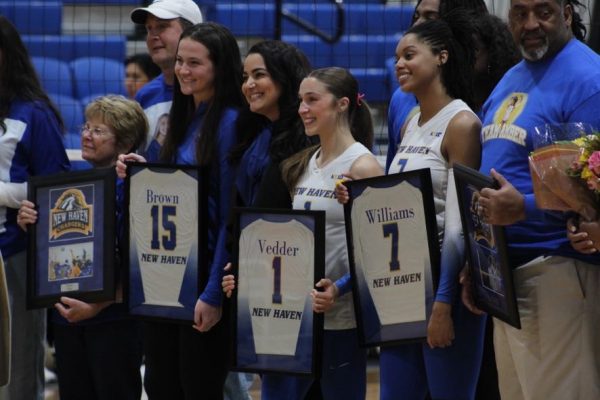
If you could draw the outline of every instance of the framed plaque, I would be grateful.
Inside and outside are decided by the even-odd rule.
[[[206,191],[201,187],[206,181],[199,166],[190,166],[142,163],[127,163],[126,200],[127,204],[126,221],[128,276],[125,292],[130,314],[145,318],[185,323],[193,323],[195,305],[208,276],[208,267],[206,263],[206,209]]]
[[[237,208],[236,213],[234,264],[237,286],[234,292],[233,321],[234,342],[233,357],[233,370],[265,373],[280,373],[319,376],[320,372],[323,320],[323,314],[313,313],[310,293],[318,281],[324,277],[324,251],[325,213],[321,211],[276,210],[247,208]]]
[[[38,206],[38,222],[28,228],[27,287],[27,305],[28,309],[51,307],[64,295],[88,302],[97,302],[115,299],[115,193],[116,179],[113,168],[72,172],[66,172],[49,176],[34,176],[28,180],[28,199]]]
[[[384,176],[345,182],[350,198],[344,207],[347,240],[356,316],[360,343],[364,347],[386,345],[425,339],[427,335],[427,324],[430,317],[439,278],[439,246],[430,173],[429,168]]]
[[[508,260],[504,229],[500,226],[496,226],[485,223],[479,214],[478,209],[479,191],[486,187],[497,187],[496,182],[491,178],[463,165],[456,164],[453,166],[465,241],[465,246],[471,277],[474,302],[477,307],[491,315],[519,329],[521,328],[518,308],[513,285],[512,272]]]

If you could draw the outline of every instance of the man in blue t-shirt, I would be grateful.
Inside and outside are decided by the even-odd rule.
[[[142,107],[148,119],[149,127],[147,138],[144,145],[140,149],[142,154],[150,153],[157,156],[168,127],[168,115],[171,107],[173,92],[175,58],[180,36],[184,29],[192,25],[203,22],[202,14],[197,4],[192,0],[156,0],[147,7],[137,8],[131,12],[130,17],[134,23],[144,25],[147,33],[146,40],[148,51],[154,63],[160,67],[162,73],[138,91],[135,98]]]
[[[547,124],[584,122],[600,129],[600,57],[580,41],[585,31],[574,8],[577,2],[573,0],[510,0],[509,25],[524,60],[508,71],[483,106],[482,154],[481,173],[492,175],[500,184],[499,190],[485,189],[481,191],[480,210],[486,223],[506,226],[509,261],[512,267],[522,327],[518,330],[495,319],[495,344],[501,396],[508,399],[600,399],[599,366],[594,356],[600,352],[600,255],[578,253],[571,247],[566,235],[567,214],[537,209],[528,164],[528,155],[533,149],[532,137],[535,127]]]

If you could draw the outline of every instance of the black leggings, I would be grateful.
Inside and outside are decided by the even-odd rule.
[[[152,322],[145,322],[143,326],[144,342],[145,367],[144,386],[150,400],[203,399],[218,400],[223,398],[223,388],[228,371],[229,357],[229,327],[227,321],[228,317],[225,311],[223,317],[210,331],[202,333],[194,329],[188,324],[184,325],[174,323]]]
[[[100,400],[139,400],[142,392],[142,385],[140,371],[142,356],[142,348],[139,322],[130,320],[117,320],[85,325],[69,325],[57,323],[53,324],[54,332],[60,400],[77,400],[81,399]]]

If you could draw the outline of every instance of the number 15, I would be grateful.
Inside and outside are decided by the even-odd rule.
[[[176,212],[177,210],[175,206],[166,206],[162,206],[162,227],[168,235],[161,235],[162,245],[165,250],[174,250],[176,247],[176,224],[170,220],[170,216],[176,216]],[[151,206],[152,232],[151,249],[160,249],[159,232],[159,212],[160,206],[156,205]]]

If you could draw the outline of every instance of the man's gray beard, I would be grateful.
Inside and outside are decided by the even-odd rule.
[[[534,62],[538,61],[544,57],[548,51],[549,45],[547,38],[545,38],[542,46],[530,51],[526,51],[522,44],[519,45],[520,52],[525,60]]]

